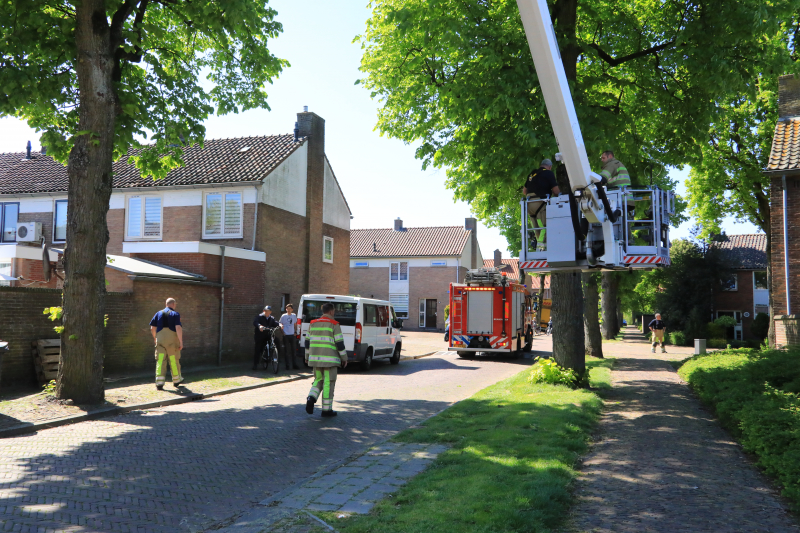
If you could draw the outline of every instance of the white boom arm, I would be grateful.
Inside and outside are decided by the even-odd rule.
[[[591,222],[603,222],[603,209],[595,188],[588,186],[601,182],[601,177],[591,170],[585,147],[555,35],[546,0],[517,0],[523,24],[556,140],[563,158],[573,192],[585,189],[583,199],[580,206],[586,218]]]

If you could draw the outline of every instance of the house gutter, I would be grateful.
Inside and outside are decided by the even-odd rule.
[[[788,245],[788,228],[787,205],[787,193],[786,176],[785,173],[782,177],[782,185],[783,193],[782,197],[783,217],[784,262],[785,276],[785,289],[786,293],[787,315],[791,315],[790,290],[789,254]]]
[[[161,191],[180,190],[228,188],[241,188],[242,186],[255,185],[262,183],[260,180],[249,180],[247,181],[186,185],[160,186],[138,187],[112,188],[112,192],[123,193],[131,193],[145,191]],[[27,198],[34,197],[57,197],[61,198],[67,195],[68,190],[52,191],[29,193],[16,192],[0,193],[0,197],[23,197]]]
[[[220,301],[219,339],[218,356],[218,366],[222,366],[222,355],[224,320],[224,306],[225,294],[224,275],[225,253],[225,246],[220,244],[221,256],[220,287],[221,292]]]
[[[218,283],[199,280],[198,281],[175,278],[142,275],[134,274],[126,276],[133,281],[144,281],[183,284],[196,286],[219,287],[226,287],[231,288],[231,286]]]

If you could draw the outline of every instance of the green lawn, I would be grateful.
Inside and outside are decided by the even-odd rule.
[[[800,350],[785,351],[744,349],[731,349],[694,357],[686,361],[679,369],[679,373],[693,388],[703,402],[714,408],[721,422],[742,444],[744,449],[756,456],[759,465],[782,485],[784,495],[792,500],[796,508],[800,509],[800,363]]]
[[[578,458],[586,452],[588,439],[595,426],[601,407],[600,397],[588,390],[573,390],[564,386],[534,385],[527,382],[529,368],[513,377],[498,383],[459,403],[417,428],[404,431],[395,437],[396,442],[446,443],[452,447],[439,456],[429,469],[414,478],[395,495],[382,501],[367,515],[338,519],[334,513],[319,513],[341,533],[374,532],[432,533],[477,532],[542,532],[555,530],[565,519],[572,501],[571,486],[576,474],[574,467]],[[590,364],[590,381],[593,387],[611,386],[609,366],[614,361],[592,360]]]

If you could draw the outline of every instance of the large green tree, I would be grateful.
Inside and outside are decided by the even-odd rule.
[[[133,147],[143,148],[131,160],[145,177],[163,178],[169,170],[181,164],[182,145],[202,143],[205,131],[202,123],[212,112],[225,113],[267,106],[265,84],[278,75],[286,63],[269,53],[266,40],[276,37],[282,29],[267,1],[237,0],[191,0],[5,0],[0,3],[0,115],[18,116],[40,131],[49,154],[66,164],[69,178],[62,347],[57,396],[83,402],[102,401],[103,331],[107,231],[106,218],[112,186],[112,162]]]
[[[377,127],[382,133],[418,144],[417,155],[425,165],[447,168],[447,184],[486,224],[499,227],[515,251],[519,249],[519,191],[525,175],[544,157],[552,157],[557,149],[515,0],[463,2],[456,0],[376,0],[365,32],[359,39],[364,49],[361,83],[381,102]],[[598,162],[601,150],[611,147],[636,178],[655,165],[681,165],[700,150],[695,140],[704,136],[717,111],[718,96],[737,91],[757,75],[751,59],[773,51],[774,42],[764,38],[779,31],[779,19],[789,16],[797,0],[781,0],[767,4],[759,0],[721,0],[713,4],[690,0],[669,0],[645,3],[626,0],[555,0],[550,7],[560,51],[591,160]]]

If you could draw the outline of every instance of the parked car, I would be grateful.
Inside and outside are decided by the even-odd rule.
[[[390,302],[381,300],[348,296],[324,294],[308,294],[301,297],[299,305],[298,321],[301,325],[300,346],[304,345],[310,322],[322,316],[321,308],[324,303],[333,303],[335,307],[335,318],[341,326],[349,362],[358,362],[363,370],[368,370],[375,359],[388,359],[391,364],[399,364],[402,343],[399,331],[403,321],[398,320]]]
[[[622,321],[622,327],[627,327],[627,322],[624,318]]]

